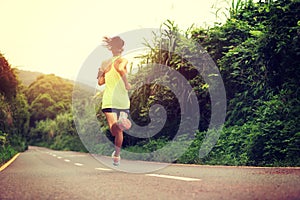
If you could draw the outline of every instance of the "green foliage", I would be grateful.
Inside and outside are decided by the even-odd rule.
[[[281,91],[279,94],[274,95],[269,101],[263,101],[261,106],[255,111],[256,116],[255,119],[256,124],[259,128],[259,134],[254,138],[253,149],[251,156],[251,160],[253,160],[255,165],[280,165],[280,163],[286,163],[286,165],[300,165],[298,155],[300,150],[299,135],[300,130],[299,125],[300,118],[299,115],[300,109],[299,104],[300,100],[295,98],[288,99],[295,94],[285,91]]]
[[[136,85],[143,85],[137,88],[131,98],[131,105],[132,103],[131,113],[136,123],[143,125],[149,123],[149,119],[148,115],[150,107],[155,104],[159,104],[163,106],[167,113],[167,121],[162,134],[157,134],[157,138],[161,137],[172,138],[178,127],[180,120],[178,116],[182,113],[194,112],[190,109],[194,103],[190,97],[193,91],[197,95],[199,107],[201,112],[199,128],[203,130],[207,128],[210,115],[208,111],[210,107],[210,100],[208,92],[208,87],[212,87],[212,85],[208,86],[204,81],[201,73],[206,71],[205,67],[210,66],[204,58],[205,54],[194,43],[190,41],[189,35],[189,30],[182,34],[178,27],[173,22],[168,20],[163,24],[160,35],[154,35],[154,45],[146,44],[149,49],[149,53],[143,56],[145,67],[139,69],[138,73],[134,74],[130,81]],[[175,71],[187,80],[189,85],[191,85],[192,90],[188,90],[185,83],[179,81],[177,75],[173,75]],[[202,72],[198,71],[192,63],[201,63]],[[178,96],[185,100],[183,106],[179,107]],[[174,94],[171,88],[165,86],[171,86],[177,89],[178,93]],[[164,70],[164,68],[171,68],[170,71]]]
[[[31,118],[30,122],[30,126],[33,127],[35,123],[41,120],[45,120],[48,118],[53,120],[56,116],[58,114],[70,111],[71,105],[71,97],[73,88],[73,84],[68,81],[56,76],[52,74],[50,75],[43,75],[38,77],[36,81],[33,82],[28,88],[26,92],[26,96],[27,96],[30,107]]]
[[[300,72],[299,68],[300,62],[299,58],[300,54],[300,38],[299,34],[300,30],[300,26],[298,25],[298,21],[300,18],[300,1],[275,1],[269,8],[268,17],[266,25],[266,33],[264,38],[260,47],[260,52],[262,55],[262,57],[265,61],[266,68],[268,73],[268,84],[274,89],[280,90],[282,88],[286,86],[291,87],[296,90],[300,83]]]
[[[145,126],[150,123],[150,118],[149,113],[152,105],[158,104],[162,105],[166,111],[167,117],[165,125],[161,131],[154,136],[154,138],[158,138],[163,137],[171,139],[174,136],[173,133],[176,133],[177,128],[179,119],[178,118],[180,111],[181,113],[179,103],[175,96],[168,87],[164,87],[158,83],[153,83],[149,84],[145,84],[141,87],[137,88],[131,96],[131,107],[130,111],[132,119],[140,126]],[[137,85],[138,85],[146,79],[158,73],[156,67],[149,66],[142,69],[130,80]],[[129,138],[129,136],[124,136],[129,139],[131,145],[143,141],[132,138]],[[154,110],[154,115],[158,115],[161,111],[161,107]],[[161,77],[159,81],[166,83],[168,81],[167,77]],[[147,125],[149,133],[157,128],[148,126]],[[153,117],[152,122],[155,124],[159,118]]]
[[[35,144],[51,142],[53,137],[54,137],[56,125],[56,123],[54,120],[46,119],[47,120],[42,120],[36,123],[36,126],[33,128],[31,128],[29,136],[29,143],[31,144]]]
[[[10,66],[8,62],[2,54],[0,53],[0,94],[4,95],[5,97],[9,99],[15,96],[17,92],[17,88],[18,84],[16,76],[13,70]]]
[[[0,147],[0,166],[6,162],[6,161],[10,160],[13,156],[17,154],[17,151],[13,148],[10,146],[6,146],[4,147]]]
[[[87,152],[87,151],[83,145],[79,137],[78,136],[64,135],[59,135],[55,137],[54,142],[51,146],[50,144],[50,148],[58,150],[64,150],[69,151],[67,150],[74,151]]]
[[[23,105],[16,101],[18,99],[13,98],[11,103],[5,102],[6,101],[0,102],[0,133],[1,131],[0,140],[0,144],[3,145],[2,148],[3,152],[6,149],[12,149],[17,152],[23,151],[27,149],[27,145],[26,138],[28,131],[29,115],[27,115],[28,111],[26,107],[22,107]],[[0,97],[2,97],[1,94]]]
[[[206,30],[202,28],[196,28],[191,31],[192,39],[200,43],[210,54],[219,67],[227,91],[228,109],[226,123],[221,133],[219,140],[209,155],[203,158],[199,159],[199,150],[203,144],[203,138],[209,133],[204,130],[198,132],[194,141],[187,152],[179,158],[176,162],[233,165],[285,166],[299,166],[299,111],[299,71],[300,62],[298,58],[300,54],[299,47],[299,15],[300,11],[299,1],[269,1],[269,3],[248,1],[232,1],[233,5],[229,10],[230,15],[226,23]],[[150,48],[152,52],[145,57],[152,62],[167,65],[182,72],[186,78],[193,75],[189,82],[199,86],[199,94],[205,94],[205,84],[202,79],[194,75],[192,70],[186,70],[188,66],[174,53],[177,49],[183,52],[187,51],[184,46],[176,42],[176,37],[170,37],[171,33],[178,32],[179,28],[169,21],[165,24],[167,29],[161,39],[157,40],[159,45]],[[140,89],[144,91],[137,101],[145,107],[153,101],[153,97],[146,94],[153,94],[153,86],[149,85]],[[152,145],[148,146],[140,142],[138,147],[131,147],[137,151],[146,152],[152,150]],[[205,107],[201,107],[202,112],[209,111],[209,101],[203,97]],[[155,140],[148,142],[155,145]],[[139,74],[139,78],[143,79],[143,75]],[[188,51],[193,51],[190,45]],[[152,74],[148,70],[145,74]],[[165,92],[164,96],[169,96]],[[141,116],[140,112],[137,116]]]
[[[202,162],[209,164],[226,165],[249,165],[250,160],[249,155],[252,149],[250,148],[252,144],[253,138],[258,132],[258,128],[255,124],[250,123],[240,126],[232,126],[228,128],[225,127],[221,132],[220,138],[210,154],[206,157],[202,159]]]
[[[228,127],[224,127],[221,132],[219,140],[209,155],[201,159],[198,157],[200,148],[203,143],[203,138],[208,133],[202,132],[198,132],[195,140],[188,150],[178,161],[185,163],[193,163],[221,165],[243,165],[266,166],[300,166],[299,158],[300,144],[299,123],[300,119],[298,114],[300,108],[294,106],[300,103],[298,98],[298,100],[294,98],[290,101],[287,101],[291,94],[282,91],[279,95],[273,95],[269,101],[260,101],[261,105],[254,111],[255,118],[241,125],[235,125]]]
[[[22,92],[22,88],[18,80],[14,70],[12,69],[7,61],[1,53],[0,55],[0,165],[8,160],[18,152],[26,150],[27,146],[26,137],[28,133],[29,116],[27,100],[25,96]]]
[[[185,137],[184,139],[185,136],[181,136],[183,137],[175,141],[171,141],[167,138],[163,138],[163,137],[156,139],[150,140],[147,142],[141,142],[134,146],[125,147],[125,151],[122,152],[122,157],[126,159],[134,159],[147,161],[170,162],[178,162],[177,158],[179,158],[184,152],[185,147],[189,145],[189,141],[188,143]]]
[[[101,109],[101,101],[103,93],[101,91],[94,96],[94,90],[91,91],[90,88],[87,88],[81,85],[75,85],[76,90],[73,94],[73,108],[72,113],[74,117],[74,122],[76,125],[77,134],[78,134],[81,140],[88,150],[92,153],[109,153],[103,155],[111,155],[111,147],[107,149],[106,138],[106,131],[107,133],[107,137],[113,139],[112,135],[108,131],[108,126],[104,115]]]
[[[65,113],[63,114],[58,114],[55,119],[51,119],[41,120],[37,122],[35,127],[31,129],[30,134],[30,143],[34,145],[39,145],[59,150],[65,150],[82,151],[86,152],[86,150],[77,134],[75,125],[73,119],[72,113]]]
[[[208,30],[196,29],[193,33],[193,37],[204,46],[218,64],[225,84],[229,104],[226,123],[219,140],[209,156],[201,159],[201,163],[214,164],[275,166],[299,166],[299,160],[297,155],[300,151],[299,146],[299,89],[299,59],[294,59],[299,57],[299,27],[297,23],[300,11],[299,2],[295,1],[278,1],[266,3],[248,1],[244,3],[239,2],[232,10],[231,16],[224,25],[214,27]],[[184,157],[188,161],[193,159],[199,145],[194,149],[193,144]]]
[[[18,89],[18,92],[15,98],[10,101],[11,105],[11,109],[13,121],[13,125],[16,133],[24,138],[26,138],[28,134],[29,128],[29,117],[30,119],[29,107],[26,96],[25,95],[22,91],[21,93],[21,89]]]

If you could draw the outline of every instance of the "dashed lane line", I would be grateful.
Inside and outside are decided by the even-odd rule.
[[[146,174],[146,176],[150,176],[155,177],[164,178],[173,179],[185,181],[201,181],[201,179],[193,178],[186,177],[172,176],[168,175],[156,174]]]
[[[195,178],[185,177],[175,176],[159,174],[145,174],[145,176],[155,177],[162,178],[172,179],[184,181],[201,181],[201,179]],[[103,168],[100,167],[96,168],[95,169],[95,170],[104,171],[112,171],[112,169],[107,168]],[[58,156],[54,154],[50,153],[53,157],[57,157],[58,159],[62,159],[62,157],[60,156]],[[82,167],[84,165],[81,163],[74,163],[74,165]],[[64,159],[65,162],[72,162],[68,159]]]
[[[79,166],[83,166],[83,164],[79,163],[74,163],[74,165]]]
[[[105,171],[112,171],[112,169],[104,168],[95,168],[96,170]]]
[[[201,179],[186,177],[175,176],[159,174],[145,174],[145,176],[155,177],[162,178],[172,179],[184,181],[201,181]],[[0,167],[0,172],[2,171],[10,165],[20,154],[21,153],[18,153],[10,160],[6,163]],[[103,168],[97,167],[99,168],[95,168],[95,170],[106,171],[112,171],[112,169],[107,168]],[[83,166],[83,164],[81,163],[74,163],[74,165],[79,166]],[[63,158],[54,154],[51,155],[58,158],[58,159],[62,159]],[[70,162],[70,160],[68,159],[64,159],[65,162]]]

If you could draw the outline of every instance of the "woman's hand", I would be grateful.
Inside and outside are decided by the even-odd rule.
[[[103,71],[99,68],[97,77],[98,81],[98,85],[100,86],[104,84],[105,84],[105,76],[103,75],[105,75],[104,71]]]

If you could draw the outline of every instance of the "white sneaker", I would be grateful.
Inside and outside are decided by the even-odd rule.
[[[119,156],[115,156],[115,150],[112,154],[113,165],[115,166],[119,166],[120,164],[121,157]]]
[[[130,120],[128,119],[126,118],[128,118],[128,114],[126,112],[122,112],[121,111],[120,116],[117,122],[118,127],[122,130],[128,130],[130,129],[132,125]]]

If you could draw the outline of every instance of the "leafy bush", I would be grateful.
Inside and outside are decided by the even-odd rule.
[[[87,151],[83,145],[79,137],[78,136],[64,135],[59,135],[54,138],[54,142],[49,147],[56,150],[61,150],[74,151],[87,152]]]
[[[26,150],[27,146],[26,137],[28,133],[28,129],[29,117],[27,100],[23,92],[22,87],[19,83],[18,79],[14,71],[9,64],[2,54],[0,52],[0,165],[8,160],[18,152]]]
[[[175,141],[170,141],[166,138],[161,138],[150,140],[147,142],[144,141],[134,146],[132,146],[124,148],[125,151],[122,151],[122,157],[128,159],[135,159],[148,161],[167,162],[177,162],[177,159],[183,154],[185,149],[188,147],[189,143],[186,139],[185,141],[185,136],[180,136],[183,137]]]
[[[9,160],[15,155],[18,153],[15,149],[10,146],[6,146],[4,147],[0,147],[0,166]]]
[[[291,98],[294,94],[283,91],[278,95],[269,95],[272,97],[267,101],[259,101],[260,105],[253,111],[255,118],[241,125],[236,125],[222,128],[219,140],[210,153],[205,157],[201,159],[199,157],[199,150],[203,142],[203,139],[206,134],[205,132],[198,132],[195,140],[188,150],[178,161],[185,163],[194,163],[226,165],[243,165],[266,166],[300,166],[298,153],[300,152],[300,129],[298,125],[300,120],[298,113],[300,112],[299,103],[299,99]]]
[[[251,157],[255,165],[286,165],[285,162],[289,165],[299,165],[298,153],[300,152],[299,134],[300,130],[299,126],[300,116],[299,118],[300,107],[298,106],[300,102],[297,98],[288,98],[295,95],[286,91],[281,91],[280,94],[272,96],[270,100],[262,102],[262,104],[255,112],[256,116],[255,121],[259,128],[259,132],[254,139]]]
[[[274,1],[264,2],[244,1],[240,0],[233,4],[229,11],[230,16],[226,23],[206,30],[202,28],[196,28],[191,31],[191,39],[200,43],[210,54],[219,67],[227,91],[228,109],[226,122],[220,134],[219,140],[207,156],[199,158],[199,151],[203,146],[205,151],[209,151],[209,145],[203,143],[207,134],[219,134],[213,130],[202,129],[196,133],[196,138],[187,151],[176,162],[231,165],[280,166],[299,166],[299,140],[299,110],[300,60],[295,58],[300,56],[299,41],[299,34],[300,28],[299,23],[300,1]],[[151,53],[145,55],[146,61],[166,65],[177,70],[189,79],[198,95],[201,108],[201,119],[209,120],[209,99],[204,97],[208,95],[201,85],[206,85],[198,74],[194,74],[191,66],[184,62],[175,52],[183,52],[192,51],[191,46],[182,46],[171,33],[181,32],[175,24],[169,21],[163,25],[168,28],[161,37],[155,41],[159,44],[154,47],[150,46]],[[170,95],[158,90],[153,90],[154,86],[149,86],[142,88],[137,101],[132,103],[142,104],[141,108],[148,108],[159,93],[164,94],[164,98],[157,99],[166,99]],[[165,146],[169,141],[162,142],[156,138],[156,140],[147,140],[127,149],[139,152],[152,152],[155,146]],[[157,154],[157,160],[168,161],[164,156],[173,153],[172,148],[162,154]],[[135,117],[141,120],[143,114],[137,112]],[[136,79],[143,79],[143,74],[139,74]],[[174,102],[169,102],[171,107],[175,106]],[[152,71],[144,73],[148,76]],[[204,123],[200,125],[207,128]],[[151,156],[143,159],[149,160]],[[187,38],[189,33],[184,34]],[[147,113],[148,109],[142,110]]]
[[[78,135],[75,126],[72,115],[71,113],[61,114],[57,115],[55,119],[51,120],[51,119],[44,120],[37,122],[35,128],[31,128],[30,135],[31,141],[30,139],[30,144],[35,145],[43,146],[51,148],[58,150],[69,150],[87,152]]]

